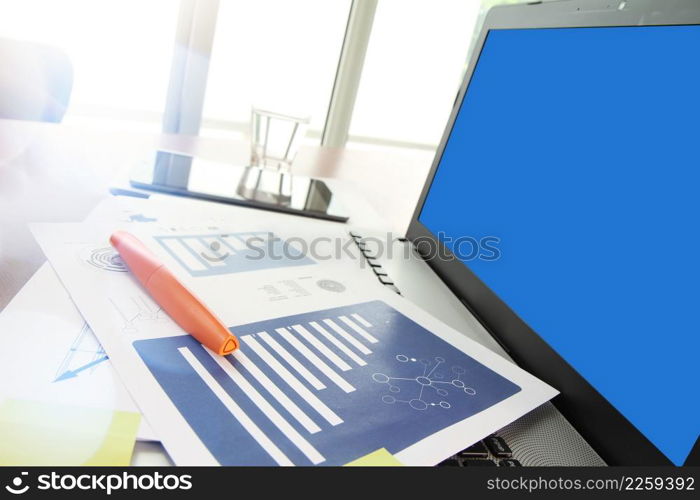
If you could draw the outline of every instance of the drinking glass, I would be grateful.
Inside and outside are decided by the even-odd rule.
[[[283,173],[291,173],[291,166],[308,127],[310,116],[293,116],[269,111],[253,107],[251,114],[251,166],[263,168],[274,169]]]

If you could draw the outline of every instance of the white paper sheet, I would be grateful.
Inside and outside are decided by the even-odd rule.
[[[138,408],[121,382],[97,339],[80,314],[48,262],[43,265],[0,315],[0,395],[25,399],[138,412]],[[154,203],[148,200],[129,198],[108,198],[99,204],[86,221],[116,221],[125,228],[141,225],[158,225],[162,228],[175,223],[188,228],[210,227],[246,211],[236,207],[218,206],[196,201],[165,198]],[[144,418],[136,438],[143,441],[157,441],[158,437]],[[145,321],[150,312],[136,304],[127,304],[123,311],[138,317],[135,322]],[[290,284],[274,284],[284,293],[289,289]],[[309,221],[312,228],[318,221]]]
[[[301,236],[301,240],[319,236],[319,227],[331,227],[329,234],[340,231],[336,226],[290,225],[288,217],[255,215],[224,222],[166,224],[160,215],[153,224],[128,224],[105,217],[97,227],[84,224],[40,224],[33,227],[34,234],[67,289],[104,346],[125,384],[156,431],[175,463],[196,465],[249,463],[272,464],[340,464],[384,446],[405,464],[432,465],[513,421],[555,396],[557,391],[380,286],[370,276],[357,272],[356,263],[256,259],[239,252],[240,242],[255,232],[271,232],[284,241]],[[117,228],[131,230],[150,248],[241,337],[241,349],[232,358],[211,357],[164,314],[130,274],[121,269],[108,248],[108,235]],[[235,447],[227,440],[232,436],[238,440]],[[189,215],[204,220],[203,213]]]
[[[119,379],[100,344],[78,311],[50,265],[46,263],[35,274],[0,314],[0,395],[20,399],[135,412],[140,411]],[[138,440],[158,440],[146,420],[142,419],[137,436]]]

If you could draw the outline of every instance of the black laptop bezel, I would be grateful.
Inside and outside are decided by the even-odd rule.
[[[456,259],[435,258],[435,249],[440,248],[444,254],[451,254],[418,219],[484,44],[490,30],[513,29],[666,25],[689,25],[700,24],[700,3],[695,0],[629,0],[625,2],[605,0],[566,0],[562,1],[495,7],[489,11],[477,41],[461,87],[407,232],[407,238],[414,243],[432,268],[504,348],[518,365],[560,390],[560,394],[552,402],[609,465],[672,465],[669,459],[572,367],[502,301],[466,266]],[[700,447],[697,442],[685,464],[699,464]]]

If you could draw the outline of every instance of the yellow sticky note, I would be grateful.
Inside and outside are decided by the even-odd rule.
[[[138,413],[108,410],[13,399],[7,399],[0,402],[0,465],[59,466],[93,465],[98,466],[122,466],[129,465],[141,417]]]
[[[384,448],[382,448],[344,465],[349,466],[402,466],[403,464],[396,459],[390,452]]]

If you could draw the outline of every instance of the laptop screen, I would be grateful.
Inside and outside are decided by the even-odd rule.
[[[474,273],[676,465],[684,462],[699,435],[700,421],[697,366],[700,350],[700,97],[700,25],[490,30],[418,219]]]

